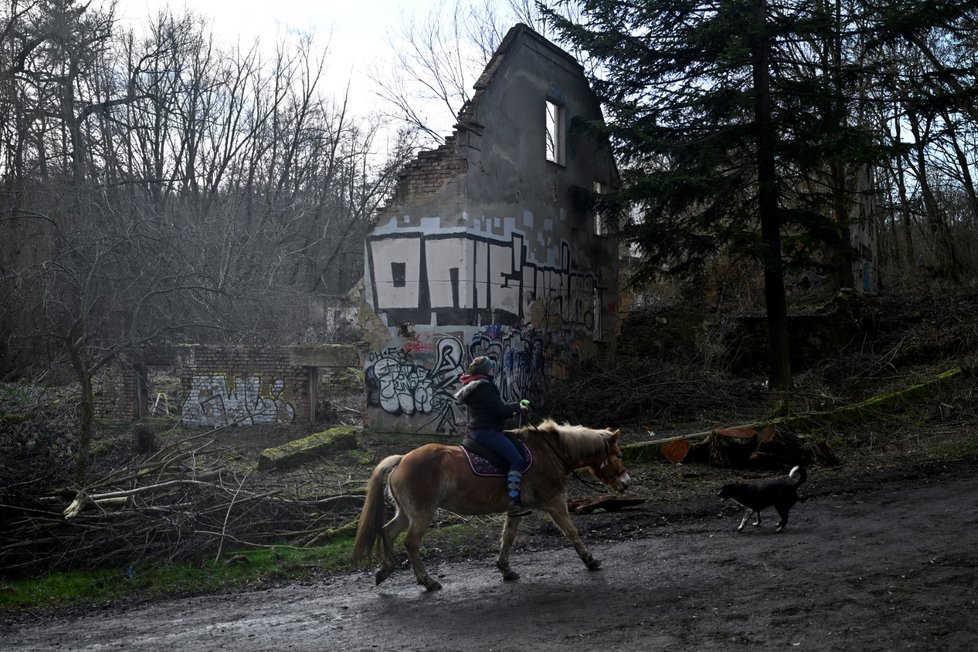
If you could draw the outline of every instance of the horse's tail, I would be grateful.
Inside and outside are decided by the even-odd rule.
[[[355,564],[361,561],[371,562],[375,555],[381,551],[384,544],[382,534],[385,521],[385,492],[388,475],[400,462],[404,455],[392,455],[383,459],[375,468],[370,477],[365,502],[360,515],[352,553],[352,559]]]

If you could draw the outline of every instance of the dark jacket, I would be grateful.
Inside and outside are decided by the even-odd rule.
[[[468,415],[468,430],[490,429],[499,431],[503,431],[505,419],[515,414],[519,409],[519,405],[515,403],[506,403],[502,401],[499,391],[490,377],[481,375],[473,376],[462,375],[463,386],[455,395],[455,399],[466,406]]]

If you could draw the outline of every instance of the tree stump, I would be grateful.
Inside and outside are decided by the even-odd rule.
[[[663,442],[660,448],[661,455],[667,461],[674,464],[681,462],[685,459],[691,447],[690,441],[683,439],[676,439],[668,442]]]
[[[745,468],[758,447],[759,435],[758,431],[750,428],[735,428],[718,428],[711,433],[708,439],[710,464],[718,467]]]
[[[804,466],[810,464],[812,457],[808,448],[798,436],[785,429],[769,427],[770,435],[761,438],[757,447],[751,458],[752,465],[767,469],[781,469],[798,465]]]
[[[840,461],[827,442],[823,441],[811,443],[808,449],[812,457],[819,465],[827,467],[838,466]]]

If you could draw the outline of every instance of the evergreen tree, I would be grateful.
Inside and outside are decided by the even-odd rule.
[[[860,170],[884,155],[877,122],[867,120],[872,91],[886,67],[873,49],[882,39],[897,38],[912,25],[915,34],[961,15],[955,8],[975,3],[835,0],[642,0],[581,0],[579,21],[564,20],[558,11],[566,2],[553,3],[548,15],[570,46],[591,56],[592,84],[606,107],[606,124],[589,126],[607,132],[614,141],[625,185],[617,196],[601,200],[606,213],[627,206],[639,207],[641,218],[625,224],[622,231],[644,253],[636,282],[651,278],[664,268],[683,274],[700,268],[720,254],[757,262],[763,267],[770,343],[770,386],[781,391],[791,387],[784,273],[790,267],[811,264],[815,257],[834,266],[837,285],[851,285],[850,206],[854,205],[855,180]]]

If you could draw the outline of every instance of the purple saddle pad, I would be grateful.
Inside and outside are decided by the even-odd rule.
[[[498,468],[487,459],[469,450],[464,446],[459,446],[465,455],[474,474],[485,477],[505,477],[507,474],[507,470]],[[529,450],[523,441],[518,441],[518,445],[526,463],[521,471],[526,472],[532,465],[532,456]]]

